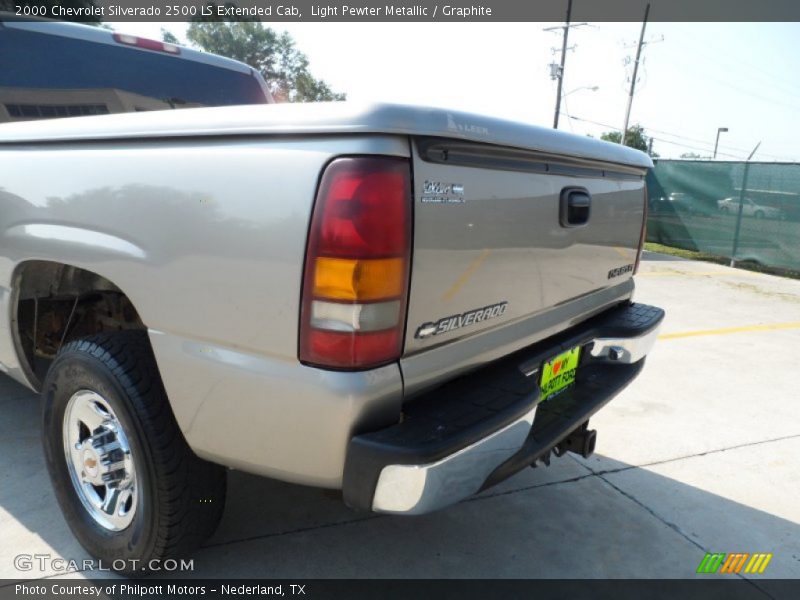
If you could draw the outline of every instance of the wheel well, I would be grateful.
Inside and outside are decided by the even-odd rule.
[[[15,274],[13,287],[14,291],[12,331],[18,356],[22,367],[32,384],[38,389],[59,349],[65,343],[74,339],[102,332],[146,328],[129,298],[111,281],[93,272],[69,265],[47,261],[29,261],[19,266]]]

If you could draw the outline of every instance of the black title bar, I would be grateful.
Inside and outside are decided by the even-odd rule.
[[[85,22],[170,21],[176,22],[198,20],[220,21],[255,20],[270,22],[422,22],[428,21],[461,22],[542,22],[564,21],[566,12],[566,0],[449,0],[444,2],[424,0],[237,0],[218,2],[203,0],[0,0],[0,9],[21,18],[46,18]],[[641,22],[647,3],[651,5],[649,20],[666,22],[751,21],[800,21],[800,0],[574,0],[571,21],[576,22]]]

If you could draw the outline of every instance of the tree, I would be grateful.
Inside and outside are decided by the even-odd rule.
[[[279,101],[298,102],[345,100],[346,94],[334,92],[327,83],[314,77],[309,70],[309,61],[305,54],[296,48],[293,38],[286,32],[280,33],[258,22],[250,21],[226,23],[222,22],[195,21],[190,24],[187,33],[188,41],[205,51],[228,57],[246,63],[258,71],[268,83],[275,99]],[[165,42],[176,43],[175,36],[162,29],[162,37]]]
[[[161,30],[162,41],[166,43],[173,44],[180,44],[180,42],[176,36],[171,32],[167,30],[162,27]]]
[[[647,153],[650,138],[644,134],[644,128],[638,124],[634,124],[628,128],[626,136],[625,145],[642,151]],[[621,143],[621,131],[613,131],[611,132],[606,132],[601,135],[601,140],[617,143]]]

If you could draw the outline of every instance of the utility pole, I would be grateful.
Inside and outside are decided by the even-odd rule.
[[[626,111],[624,125],[621,137],[621,145],[625,144],[634,94],[643,43],[650,7],[649,2],[646,7],[635,60],[628,101]]]
[[[563,35],[560,65],[558,74],[557,95],[555,109],[553,129],[558,129],[559,118],[562,95],[562,88],[564,76],[565,63],[569,30],[570,24],[572,5],[572,0],[568,0],[565,26],[563,28]]]

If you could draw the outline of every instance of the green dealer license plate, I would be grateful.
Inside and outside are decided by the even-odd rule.
[[[542,401],[548,400],[562,392],[569,386],[574,383],[580,355],[581,346],[577,346],[560,354],[549,360],[545,361],[542,367],[542,373],[540,385],[541,395]]]

